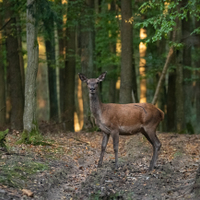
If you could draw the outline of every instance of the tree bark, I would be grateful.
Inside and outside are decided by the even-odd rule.
[[[109,101],[110,103],[114,103],[118,102],[116,100],[116,86],[117,76],[116,72],[117,70],[117,66],[113,65],[111,67],[110,65],[111,75],[110,73],[109,89]],[[116,42],[118,41],[114,40],[116,41],[111,40],[109,45],[110,47],[110,51],[112,54],[116,54]],[[116,12],[116,7],[115,3],[116,4],[115,0],[112,0],[111,5],[110,12]],[[111,35],[115,35],[115,30],[110,29]]]
[[[56,74],[56,70],[55,51],[55,46],[54,27],[54,21],[53,16],[48,17],[50,18],[44,20],[44,25],[46,33],[45,41],[46,51],[47,62],[48,70],[48,74],[49,92],[50,112],[50,120],[54,120],[57,121],[58,119],[58,110],[57,91]]]
[[[174,132],[176,129],[176,120],[175,116],[176,112],[176,100],[175,102],[176,94],[176,76],[176,71],[174,70],[170,72],[169,73],[168,84],[167,101],[167,131],[172,132]],[[172,57],[172,63],[174,63],[173,59]]]
[[[24,131],[28,133],[32,132],[33,131],[37,131],[38,128],[36,118],[36,79],[38,68],[38,50],[37,33],[37,29],[33,15],[36,15],[36,1],[34,0],[27,0],[27,28],[26,26],[27,34],[27,58],[28,56],[27,63],[27,67],[25,81],[25,104],[23,120],[24,124]]]
[[[182,60],[182,56],[180,52],[180,55],[177,55],[176,70],[176,130],[180,133],[182,132],[185,127],[184,124],[184,101],[183,88],[183,73]]]
[[[94,49],[94,25],[92,21],[88,21],[87,24],[85,24],[81,23],[81,33],[80,37],[81,43],[81,63],[82,73],[91,78],[94,74],[93,72],[94,70],[93,57],[95,56],[93,55]],[[89,101],[88,89],[86,84],[82,84],[82,92],[83,90],[82,96],[83,96],[84,122],[83,129],[89,129],[93,127],[93,125],[91,119],[91,115]],[[88,7],[90,9],[94,7],[93,5],[93,1],[91,0],[86,0],[86,4]],[[83,17],[88,14],[85,12],[88,10],[84,9],[82,13],[82,19]],[[85,29],[89,29],[90,30],[85,30]]]
[[[122,25],[121,23],[121,42],[122,46],[121,57],[121,74],[120,93],[119,102],[122,103],[131,103],[132,101],[133,80],[133,37],[131,17],[132,17],[132,2],[128,0],[122,0],[121,3]]]
[[[23,92],[23,96],[24,96],[25,84],[25,77],[24,66],[24,62],[22,48],[22,36],[21,38],[22,31],[20,21],[20,16],[19,13],[16,17],[17,26],[17,30],[18,46],[19,61],[20,65],[21,77]]]
[[[180,133],[184,130],[185,126],[184,119],[184,101],[183,84],[183,51],[181,50],[176,50],[176,130]],[[179,42],[180,42],[182,37],[182,33],[181,26],[182,26],[181,22],[177,17],[176,21],[177,27],[177,37],[176,41]],[[180,4],[178,7],[178,11],[180,6]]]
[[[64,32],[63,23],[63,19],[59,19],[57,23],[57,32],[58,36],[59,50],[59,94],[60,100],[59,98],[60,108],[60,118],[62,122],[64,115],[64,84],[65,76],[64,59],[64,46],[65,48],[64,39]],[[62,4],[62,0],[58,0],[57,2],[60,7]],[[62,10],[59,11],[62,12]]]
[[[192,75],[192,70],[190,69],[188,69],[188,67],[192,67],[191,64],[191,45],[192,47],[191,40],[191,35],[190,37],[191,29],[191,21],[189,11],[187,15],[187,21],[185,18],[182,22],[182,40],[184,45],[183,52],[183,83],[184,101],[184,108],[185,116],[184,114],[185,119],[186,120],[184,120],[186,124],[191,126],[192,125],[191,123],[192,105],[193,99],[191,99],[193,95],[192,96],[193,91],[192,80],[191,81]],[[182,7],[184,7],[188,2],[188,0],[183,0],[182,3]]]
[[[197,72],[196,70],[196,75],[198,79],[197,78],[195,89],[195,104],[196,120],[196,132],[199,133],[200,133],[200,123],[199,125],[200,119],[200,67],[199,68],[200,58],[198,52],[200,52],[200,35],[195,36],[197,37],[197,42],[195,46],[195,50],[197,53],[198,57],[196,61],[195,62],[195,67],[199,69]],[[195,21],[195,26],[196,28],[200,27],[200,21],[195,20],[197,21]]]
[[[74,131],[74,122],[75,102],[75,65],[76,67],[75,54],[76,50],[75,49],[75,27],[68,27],[67,30],[67,34],[66,34],[68,38],[67,41],[66,59],[65,66],[65,86],[64,95],[65,93],[64,100],[65,100],[64,103],[65,119],[66,129],[68,131]],[[69,17],[68,20],[70,20]]]
[[[5,16],[6,14],[6,19],[5,23],[7,23],[6,29],[6,37],[7,35],[6,41],[7,55],[8,65],[8,69],[10,86],[13,90],[10,90],[11,103],[12,108],[11,109],[11,128],[20,130],[23,129],[23,120],[24,100],[21,72],[20,65],[18,50],[19,46],[18,45],[18,39],[16,36],[17,34],[16,19],[17,18],[13,17],[14,13],[11,9],[11,5],[9,1],[7,0],[5,2],[4,0],[6,11]],[[7,24],[8,19],[9,21]]]
[[[5,93],[5,74],[4,67],[5,67],[3,63],[4,58],[3,57],[3,44],[2,35],[3,37],[1,30],[0,33],[0,62],[1,60],[0,65],[0,127],[5,125],[6,121],[6,110]],[[2,15],[0,15],[0,27],[2,27],[3,23]],[[2,3],[0,3],[0,8],[2,5]]]

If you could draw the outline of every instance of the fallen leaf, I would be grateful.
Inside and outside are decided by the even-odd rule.
[[[33,192],[27,189],[22,189],[23,194],[29,196],[29,197],[33,197]]]

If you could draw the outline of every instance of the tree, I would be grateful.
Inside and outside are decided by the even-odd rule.
[[[38,49],[37,36],[37,32],[36,19],[33,17],[36,16],[36,2],[38,1],[32,0],[27,0],[27,24],[26,28],[27,32],[27,54],[28,58],[27,63],[27,68],[25,80],[25,103],[23,120],[24,124],[24,132],[28,134],[29,137],[30,133],[38,130],[36,114],[36,79],[38,68]]]
[[[58,6],[59,10],[57,11],[61,13],[61,17],[58,18],[57,23],[57,33],[58,37],[59,53],[59,87],[60,101],[59,99],[61,119],[62,120],[64,113],[64,82],[65,76],[64,59],[64,46],[65,48],[64,41],[64,30],[63,13],[64,13],[62,7],[63,9],[62,0],[57,0],[56,2]]]
[[[48,16],[44,18],[43,23],[44,21],[45,35],[45,40],[46,52],[48,71],[48,76],[49,92],[50,110],[50,119],[56,120],[57,122],[56,118],[58,118],[58,107],[57,92],[56,73],[56,67],[55,50],[55,46],[54,27],[54,17],[52,11],[49,9],[50,10]]]
[[[16,18],[14,12],[11,8],[12,8],[12,2],[8,0],[4,0],[6,11],[5,23],[7,23],[6,28],[6,47],[7,51],[8,69],[10,87],[14,89],[10,89],[11,104],[12,108],[11,109],[11,128],[14,129],[22,129],[23,127],[23,117],[24,103],[24,99],[22,81],[20,65],[18,50],[19,46],[18,45],[17,31],[16,22]]]
[[[66,130],[70,131],[74,131],[74,121],[75,103],[75,99],[74,101],[75,95],[75,63],[76,65],[75,54],[76,50],[75,45],[75,26],[72,21],[73,19],[69,13],[72,8],[73,5],[71,0],[69,1],[68,2],[68,13],[66,33],[67,38],[66,41],[66,48],[67,46],[66,52],[65,71],[65,79],[64,100],[65,122],[66,126]]]
[[[121,29],[121,42],[122,46],[121,55],[121,76],[120,91],[119,102],[122,103],[128,103],[132,102],[133,79],[133,45],[132,40],[133,42],[132,22],[131,20],[132,18],[132,2],[128,0],[122,0],[121,3],[121,12],[122,16]]]
[[[191,46],[192,48],[191,39],[191,21],[189,12],[188,11],[186,18],[182,20],[182,41],[184,46],[183,47],[183,79],[184,105],[184,113],[185,113],[184,117],[185,119],[184,120],[187,125],[191,124],[192,105],[192,103],[191,99],[193,90],[192,85],[192,79],[191,60]],[[182,3],[182,7],[184,7],[187,5],[188,1],[189,0],[183,0]]]
[[[0,62],[1,60],[0,65],[0,127],[5,125],[6,119],[6,110],[5,93],[5,72],[4,68],[3,55],[4,48],[2,47],[4,47],[3,42],[3,35],[1,31],[0,32]],[[4,16],[0,15],[0,27],[4,26],[3,25],[3,17]],[[0,8],[2,7],[2,3],[0,3]]]
[[[94,73],[94,25],[91,16],[93,16],[93,9],[94,5],[92,0],[85,0],[85,2],[86,6],[82,8],[82,15],[81,13],[82,18],[80,22],[80,29],[81,31],[80,38],[81,48],[80,46],[81,60],[81,65],[82,73],[89,77],[93,77]],[[86,85],[82,83],[83,98],[84,118],[84,123],[83,128],[85,129],[92,128],[91,116],[89,103],[88,90]]]

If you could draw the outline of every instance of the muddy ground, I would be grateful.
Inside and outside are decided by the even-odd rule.
[[[39,199],[52,200],[70,199],[112,200],[117,199],[152,200],[159,199],[163,200],[168,199],[196,199],[193,190],[197,171],[199,163],[200,141],[200,135],[181,135],[173,133],[158,133],[158,137],[162,143],[162,147],[159,156],[155,170],[151,172],[147,171],[152,154],[152,147],[144,137],[140,134],[130,137],[124,136],[120,136],[119,152],[119,169],[114,171],[114,153],[112,147],[112,139],[110,139],[108,145],[104,158],[103,166],[97,169],[97,163],[99,158],[102,136],[101,132],[95,132],[87,133],[82,132],[78,133],[70,133],[46,134],[45,138],[51,145],[44,146],[22,145],[15,144],[19,137],[19,133],[9,134],[7,137],[8,152],[0,151],[0,199]]]

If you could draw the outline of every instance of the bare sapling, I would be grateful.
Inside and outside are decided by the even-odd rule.
[[[132,135],[141,132],[153,146],[153,154],[152,159],[150,163],[149,170],[153,170],[158,156],[158,152],[161,146],[161,143],[157,137],[156,133],[156,129],[158,125],[164,118],[164,113],[153,105],[149,103],[139,103],[121,104],[117,104],[111,103],[105,104],[100,101],[98,95],[98,86],[105,78],[107,72],[103,72],[97,79],[93,78],[89,79],[81,73],[79,73],[79,77],[81,81],[86,83],[88,87],[89,92],[90,106],[91,111],[95,119],[95,124],[101,129],[103,133],[103,139],[102,141],[100,158],[97,166],[102,166],[103,158],[110,135],[113,139],[113,145],[115,156],[115,169],[119,168],[118,167],[118,155],[119,135]]]

